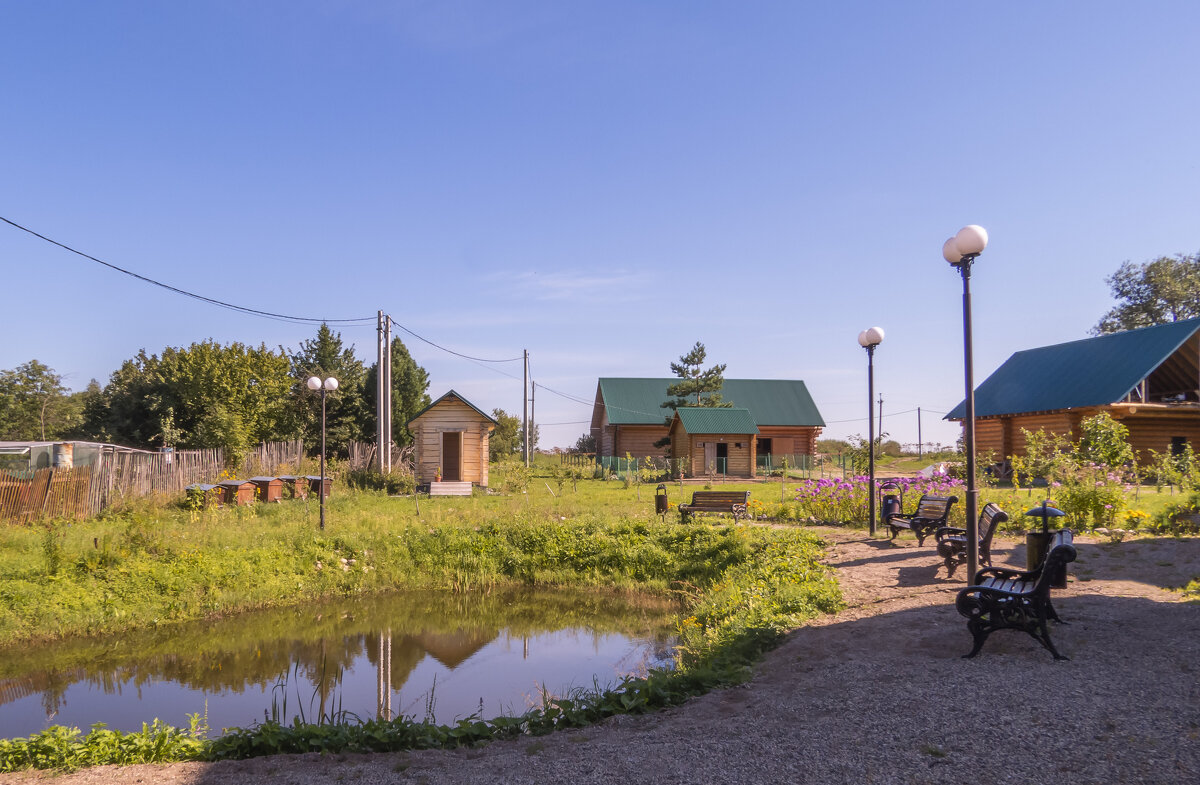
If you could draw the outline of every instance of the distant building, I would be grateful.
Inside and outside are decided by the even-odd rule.
[[[83,467],[95,465],[101,455],[110,455],[116,453],[135,453],[152,454],[148,451],[111,444],[79,441],[0,441],[0,468],[23,470],[35,470],[54,467],[63,468]]]
[[[1197,318],[1016,352],[975,390],[976,450],[999,459],[1025,455],[1025,439],[1021,429],[1079,437],[1081,421],[1104,411],[1129,428],[1129,439],[1140,464],[1150,460],[1149,451],[1180,453],[1188,443],[1196,450],[1200,445],[1200,318]],[[965,400],[944,418],[961,422],[965,416]]]
[[[470,482],[485,488],[488,484],[489,436],[497,424],[495,420],[451,389],[419,412],[408,422],[416,450],[416,480],[420,485],[438,480],[448,482]]]
[[[679,378],[600,378],[598,384],[591,425],[598,456],[666,457],[669,448],[653,446],[656,442],[669,436],[673,412],[661,404],[674,398],[667,393],[668,387],[679,382]],[[757,430],[755,454],[759,456],[771,455],[778,456],[813,455],[815,443],[825,424],[803,380],[768,380],[726,379],[720,392],[723,401],[747,412]]]

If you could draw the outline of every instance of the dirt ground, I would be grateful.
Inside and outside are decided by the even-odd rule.
[[[589,729],[494,743],[480,749],[367,755],[279,756],[239,762],[103,767],[61,776],[34,772],[0,777],[0,782],[32,783],[51,779],[64,785],[156,783],[474,783],[737,782],[1022,783],[1200,783],[1200,604],[1184,602],[1175,588],[1200,575],[1200,538],[1130,540],[1116,545],[1095,537],[1076,538],[1078,554],[1067,589],[1055,592],[1055,606],[1069,623],[1052,627],[1051,636],[1071,661],[1056,661],[1027,634],[1006,630],[992,635],[977,659],[962,660],[972,641],[953,603],[966,569],[950,579],[929,543],[920,548],[910,535],[895,541],[869,538],[861,531],[820,529],[830,543],[827,563],[837,570],[848,607],[796,631],[761,663],[749,684],[713,692],[670,710],[637,717],[619,717]],[[1000,538],[994,546],[994,563],[1024,567],[1023,542]]]

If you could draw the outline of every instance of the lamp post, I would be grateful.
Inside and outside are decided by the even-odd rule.
[[[322,380],[316,376],[308,377],[306,384],[309,389],[315,391],[320,390],[321,396],[321,440],[319,497],[320,507],[320,529],[325,530],[325,460],[326,446],[325,442],[326,436],[326,396],[328,392],[336,390],[338,386],[338,380],[332,376]]]
[[[872,537],[876,534],[876,504],[874,447],[873,390],[873,356],[875,348],[881,343],[884,337],[884,330],[879,327],[872,327],[858,334],[858,343],[867,350],[868,362],[868,464],[869,474],[868,497],[869,507],[869,532]]]
[[[983,227],[976,225],[967,225],[943,244],[943,258],[960,272],[963,283],[964,372],[965,386],[964,449],[966,457],[966,516],[967,544],[968,584],[973,582],[978,566],[979,553],[977,513],[978,505],[978,491],[976,483],[973,360],[970,285],[971,264],[985,250],[989,236]]]

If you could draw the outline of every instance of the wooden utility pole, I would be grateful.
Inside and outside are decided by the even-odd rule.
[[[923,450],[921,426],[921,408],[917,406],[917,416],[918,438],[918,458],[923,459]]]
[[[523,350],[524,367],[523,378],[523,456],[525,465],[528,467],[530,463],[529,436],[529,430],[528,426],[529,416],[529,363],[528,350]]]

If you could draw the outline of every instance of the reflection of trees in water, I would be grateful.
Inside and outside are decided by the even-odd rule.
[[[664,630],[675,607],[657,598],[601,592],[519,590],[472,594],[428,592],[328,602],[320,606],[249,613],[212,622],[177,625],[153,631],[64,643],[6,653],[0,668],[0,705],[40,692],[47,718],[60,710],[66,689],[82,681],[109,695],[165,680],[207,693],[242,692],[254,687],[268,692],[293,675],[300,677],[327,708],[345,671],[362,658],[379,670],[381,630],[390,629],[390,685],[402,685],[427,653],[452,670],[489,643],[504,628],[514,637],[528,637],[565,628],[590,628],[601,634],[616,633],[656,641],[656,647],[667,645]]]

